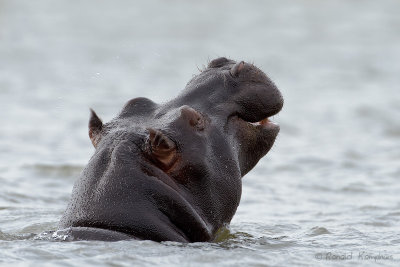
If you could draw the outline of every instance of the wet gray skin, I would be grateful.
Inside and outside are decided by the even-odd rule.
[[[127,102],[118,116],[105,125],[93,111],[89,122],[89,136],[96,149],[92,157],[74,186],[70,202],[59,224],[59,229],[67,229],[69,235],[75,239],[119,240],[133,238],[160,241],[198,242],[212,240],[219,228],[230,222],[239,204],[241,195],[241,178],[252,169],[263,156],[270,150],[279,131],[279,126],[266,119],[278,113],[283,105],[283,98],[274,83],[260,70],[252,64],[230,60],[225,58],[219,58],[210,62],[207,68],[191,80],[179,96],[164,104],[157,104],[146,98],[136,98]]]

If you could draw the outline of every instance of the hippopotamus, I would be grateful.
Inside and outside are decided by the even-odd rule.
[[[96,150],[75,184],[69,204],[57,228],[77,240],[115,240],[130,239],[185,242],[206,242],[214,239],[218,230],[229,224],[237,209],[241,198],[242,179],[272,147],[280,128],[268,118],[282,110],[283,97],[271,79],[253,64],[221,57],[213,60],[198,75],[193,77],[177,97],[163,104],[158,104],[147,98],[140,97],[129,100],[115,118],[105,124],[92,109],[89,124],[89,137]]]

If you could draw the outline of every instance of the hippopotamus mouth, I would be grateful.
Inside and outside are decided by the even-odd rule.
[[[239,205],[241,194],[241,180],[271,148],[279,131],[279,126],[269,119],[282,109],[283,99],[279,91],[272,81],[258,68],[242,61],[238,62],[224,58],[219,58],[210,62],[207,68],[189,82],[183,92],[174,99],[163,104],[157,104],[146,98],[136,98],[128,101],[118,116],[105,125],[93,111],[89,124],[89,136],[96,150],[82,174],[75,184],[70,203],[60,222],[60,229],[72,227],[72,234],[79,239],[119,240],[132,237],[160,241],[168,240],[184,242],[211,241],[220,227],[229,223]]]
[[[264,132],[265,133],[272,131],[279,131],[280,127],[279,124],[274,122],[270,120],[270,117],[279,113],[279,109],[275,114],[271,114],[271,115],[260,120],[255,122],[245,120],[239,116],[235,118],[239,121],[237,122],[240,126],[238,127],[251,127],[256,131],[260,131],[262,136]]]

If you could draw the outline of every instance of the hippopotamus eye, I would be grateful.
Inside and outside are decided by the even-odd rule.
[[[205,119],[203,115],[197,111],[192,108],[188,106],[183,106],[181,109],[181,117],[189,122],[190,126],[194,127],[199,130],[204,130],[205,126]]]
[[[150,128],[147,129],[149,133],[147,145],[147,150],[152,160],[158,164],[162,169],[167,170],[171,168],[177,159],[177,148],[175,142],[168,137],[160,131]]]

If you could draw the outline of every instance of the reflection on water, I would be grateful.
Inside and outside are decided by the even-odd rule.
[[[254,265],[261,264],[274,265],[379,264],[397,266],[400,256],[398,252],[400,204],[399,191],[400,165],[400,95],[397,88],[400,83],[400,2],[395,0],[381,1],[245,1],[233,3],[229,1],[169,1],[151,0],[140,3],[125,0],[111,1],[49,1],[2,0],[0,7],[0,262],[23,261],[32,264],[113,265]],[[47,238],[43,234],[56,230],[58,221],[66,206],[75,180],[94,151],[86,134],[90,106],[106,121],[111,119],[131,97],[145,96],[159,103],[177,95],[191,77],[209,60],[218,56],[226,56],[234,59],[252,61],[269,75],[282,91],[285,101],[284,111],[272,118],[281,125],[281,132],[273,149],[243,180],[243,195],[241,203],[229,229],[222,229],[215,242],[190,244],[144,241],[99,242],[95,241],[63,242]],[[352,260],[320,259],[321,255],[348,255],[353,254]],[[392,259],[362,258],[358,258],[359,252],[363,255],[391,255]]]

